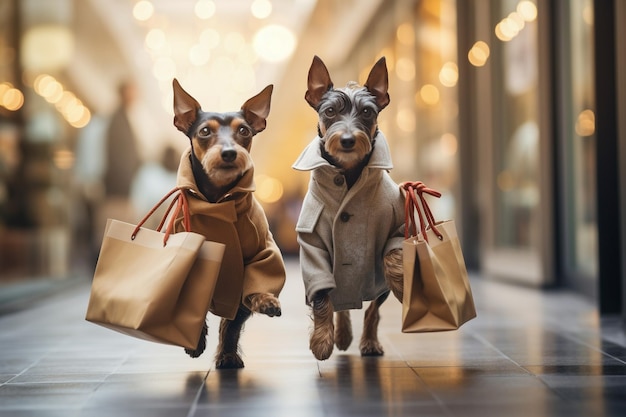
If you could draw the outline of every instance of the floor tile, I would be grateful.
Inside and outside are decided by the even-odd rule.
[[[0,374],[0,384],[3,384],[13,379],[18,375],[12,374]]]
[[[363,325],[363,310],[351,311],[354,339],[347,351],[336,350],[327,361],[317,361],[309,350],[310,312],[303,300],[303,288],[296,260],[287,260],[289,278],[281,297],[284,315],[279,318],[251,317],[241,338],[241,353],[247,367],[240,370],[216,370],[213,361],[220,319],[209,315],[207,351],[198,359],[191,359],[179,348],[137,340],[83,320],[89,293],[89,281],[33,303],[31,307],[0,316],[0,416],[5,417],[110,417],[168,417],[323,416],[518,417],[567,416],[619,417],[626,415],[626,340],[619,319],[599,316],[591,304],[567,292],[532,290],[472,277],[472,285],[479,316],[457,331],[406,335],[400,331],[401,304],[391,297],[381,308],[379,336],[386,353],[381,357],[361,357],[358,347]],[[32,323],[37,323],[37,332],[32,331]]]
[[[57,408],[78,409],[83,406],[90,396],[100,384],[92,382],[81,382],[53,383],[40,382],[36,383],[11,383],[0,386],[0,410],[9,409],[26,410],[24,409],[44,410]]]
[[[595,365],[584,364],[582,365],[550,365],[528,366],[523,367],[529,372],[536,375],[549,375],[572,376],[596,376],[600,375],[609,376],[626,376],[626,365],[619,364],[613,365],[605,365],[607,364]]]

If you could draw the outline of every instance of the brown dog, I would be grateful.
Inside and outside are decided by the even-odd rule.
[[[319,114],[318,134],[303,152],[294,165],[296,170],[311,171],[309,187],[296,228],[300,247],[300,259],[307,300],[312,308],[314,327],[310,339],[310,347],[316,359],[325,360],[331,355],[334,343],[341,351],[347,349],[352,340],[349,310],[362,308],[362,301],[373,301],[365,313],[364,328],[360,344],[361,354],[365,356],[383,355],[383,349],[378,340],[379,307],[387,299],[390,289],[398,299],[402,300],[403,285],[401,244],[404,238],[404,197],[401,189],[390,177],[387,171],[392,168],[389,150],[384,135],[378,130],[377,115],[389,104],[387,67],[383,57],[372,68],[364,86],[350,81],[345,88],[334,89],[327,67],[316,55],[309,70],[306,100]],[[336,326],[332,321],[336,311]]]
[[[254,136],[265,129],[270,107],[272,89],[271,85],[245,102],[239,111],[223,113],[203,111],[199,103],[174,80],[174,125],[190,139],[191,146],[182,156],[178,172],[177,186],[187,192],[191,217],[191,230],[206,236],[207,240],[224,243],[226,247],[210,311],[221,318],[219,342],[215,359],[217,368],[242,368],[244,364],[239,353],[239,339],[244,323],[252,313],[260,313],[272,317],[281,315],[281,308],[278,296],[285,282],[285,270],[282,256],[271,234],[264,211],[254,197],[253,162],[249,153]],[[206,325],[197,348],[186,352],[196,358],[206,349]],[[182,222],[178,222],[176,230],[183,230]]]

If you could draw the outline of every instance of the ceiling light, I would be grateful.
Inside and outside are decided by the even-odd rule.
[[[262,27],[254,36],[253,43],[254,49],[261,59],[271,62],[278,62],[283,61],[290,57],[294,50],[296,45],[296,38],[292,31],[285,27],[280,25],[273,24]]]
[[[146,21],[151,18],[154,12],[154,6],[150,1],[146,0],[142,0],[137,2],[133,8],[133,17],[137,20],[142,21]]]
[[[198,0],[195,6],[194,10],[197,17],[201,19],[208,19],[212,17],[215,13],[216,7],[215,3],[211,0]]]
[[[22,41],[22,62],[25,68],[32,72],[48,72],[57,71],[64,68],[71,63],[74,55],[74,36],[68,27],[64,27],[60,25],[39,25],[28,29],[23,36]]]
[[[258,19],[263,19],[268,18],[272,11],[272,3],[268,0],[254,0],[251,5],[251,12],[254,17]]]

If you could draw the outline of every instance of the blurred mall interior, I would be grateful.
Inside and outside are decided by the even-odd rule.
[[[390,74],[391,104],[379,116],[380,127],[389,140],[395,167],[390,173],[396,181],[420,180],[443,193],[442,199],[432,202],[437,218],[455,218],[469,268],[481,277],[536,289],[567,288],[594,302],[602,314],[626,314],[626,8],[621,0],[176,0],[0,0],[0,299],[8,304],[36,289],[47,292],[91,277],[106,216],[119,216],[137,220],[172,184],[176,161],[189,142],[172,124],[172,78],[176,78],[209,111],[235,110],[269,83],[275,86],[267,130],[255,138],[252,151],[256,166],[257,196],[268,213],[273,231],[285,256],[297,256],[294,225],[309,177],[290,168],[298,155],[316,133],[316,115],[303,99],[308,69],[314,54],[324,59],[337,86],[352,80],[363,82],[374,61],[385,55]],[[107,168],[116,163],[121,189],[115,194],[107,185]],[[107,136],[113,130],[119,143],[112,162],[108,162]]]

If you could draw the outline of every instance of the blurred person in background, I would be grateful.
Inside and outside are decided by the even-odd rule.
[[[131,183],[141,163],[137,145],[137,140],[131,125],[128,113],[136,97],[135,85],[125,82],[120,85],[118,93],[120,100],[119,106],[112,115],[106,135],[106,164],[104,180],[106,198],[112,203],[116,203],[116,209],[120,210],[121,215],[128,213],[125,218],[133,218],[132,208],[129,199]]]
[[[133,129],[129,114],[136,98],[136,86],[132,83],[124,80],[118,88],[119,104],[111,116],[105,137],[105,161],[103,182],[104,188],[104,200],[97,210],[94,228],[96,243],[100,245],[107,219],[111,218],[130,223],[136,222],[138,215],[132,203],[130,196],[131,184],[141,164],[141,158],[139,153],[137,137]]]
[[[147,214],[162,197],[176,186],[176,181],[177,171],[180,159],[180,152],[170,145],[166,145],[162,151],[159,160],[150,160],[143,164],[135,175],[131,185],[130,194],[134,210],[140,216]],[[153,228],[157,227],[167,206],[163,205],[150,219],[144,227]]]

